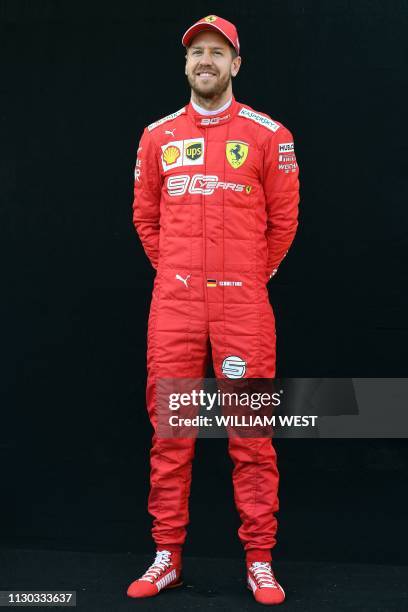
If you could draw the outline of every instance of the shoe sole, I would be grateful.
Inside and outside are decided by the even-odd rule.
[[[279,587],[282,592],[284,596],[284,598],[281,602],[277,602],[273,604],[268,604],[261,602],[256,602],[262,605],[279,605],[285,602],[286,600],[286,595],[284,590],[279,584]],[[249,589],[254,596],[254,593],[251,587],[247,584],[248,591]]]
[[[127,592],[127,596],[132,599],[145,599],[158,596],[161,593],[166,590],[177,588],[183,586],[184,583],[181,579],[180,581],[173,584],[171,584],[165,587],[156,593],[151,594],[153,595],[134,596],[130,595]]]
[[[172,584],[168,586],[161,590],[165,590],[175,588],[181,587],[184,584],[183,581],[181,581],[174,584]]]

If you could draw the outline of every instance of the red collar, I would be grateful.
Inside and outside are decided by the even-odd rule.
[[[197,126],[202,127],[213,127],[227,123],[235,116],[237,112],[240,105],[235,99],[233,95],[232,101],[229,107],[224,111],[218,115],[202,115],[195,111],[195,110],[190,102],[187,106],[187,114]]]

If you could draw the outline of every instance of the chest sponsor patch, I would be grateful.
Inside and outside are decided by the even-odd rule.
[[[163,150],[163,161],[167,167],[181,165],[176,163],[181,158],[182,152],[180,147],[175,144],[166,146]]]
[[[249,149],[249,145],[247,143],[240,141],[228,141],[226,144],[226,157],[230,165],[234,168],[238,168],[244,164],[247,158]]]
[[[184,145],[185,157],[187,159],[191,162],[197,162],[202,163],[203,155],[204,148],[203,139],[199,139],[194,141],[184,141]]]
[[[163,169],[164,171],[183,166],[200,165],[204,163],[204,138],[198,138],[194,139],[190,139],[173,141],[161,146],[162,152],[161,160]]]

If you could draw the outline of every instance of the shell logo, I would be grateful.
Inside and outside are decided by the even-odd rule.
[[[179,148],[173,145],[166,148],[163,153],[163,158],[167,165],[171,165],[171,164],[175,163],[180,156],[181,152]]]

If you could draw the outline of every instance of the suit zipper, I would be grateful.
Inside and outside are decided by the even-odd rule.
[[[203,246],[203,263],[202,270],[203,268],[204,297],[206,305],[207,311],[207,317],[208,315],[208,296],[206,265],[206,249],[207,245],[206,234],[206,197],[204,193],[202,193],[202,224]],[[205,133],[204,142],[204,176],[208,175],[207,174],[208,142],[208,128],[204,128]]]

